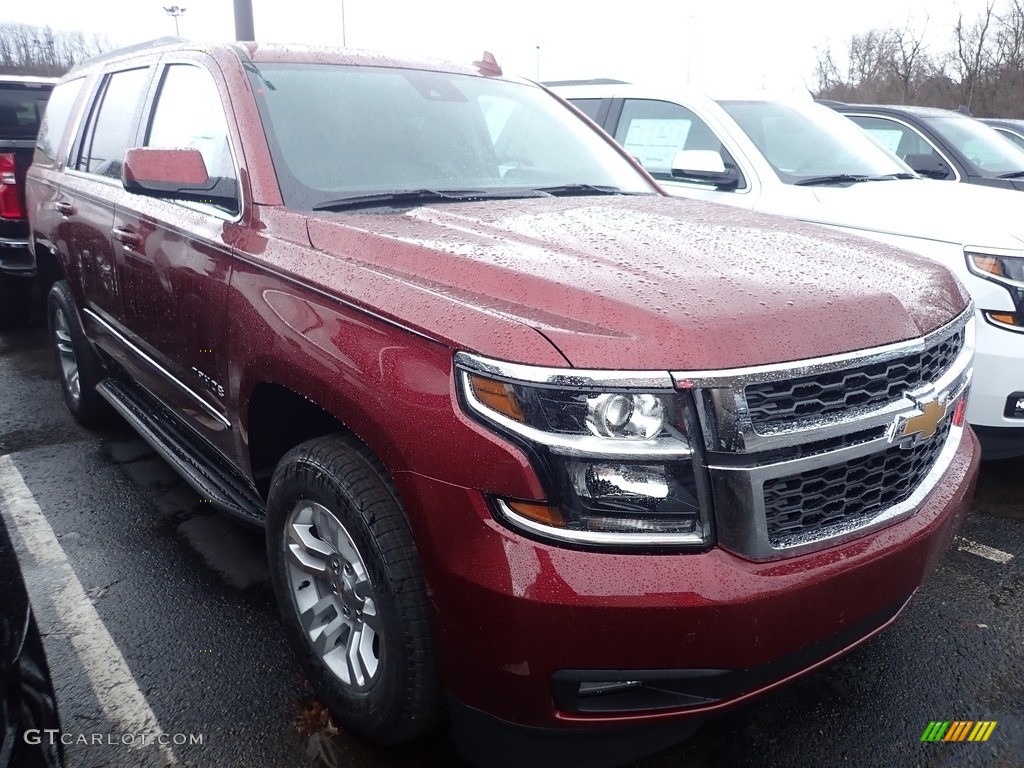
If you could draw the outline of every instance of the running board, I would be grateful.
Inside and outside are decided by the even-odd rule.
[[[197,491],[202,499],[221,511],[258,525],[264,525],[265,510],[264,505],[254,485],[228,463],[214,448],[180,421],[177,416],[141,387],[116,378],[108,378],[97,384],[97,391],[140,435],[159,454]]]

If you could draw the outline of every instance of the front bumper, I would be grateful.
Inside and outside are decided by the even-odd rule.
[[[701,555],[609,554],[561,549],[526,539],[494,522],[480,493],[405,472],[395,476],[411,517],[427,577],[445,685],[463,722],[479,728],[479,712],[492,721],[549,739],[555,733],[576,741],[583,732],[603,734],[596,762],[574,764],[613,765],[639,753],[612,754],[605,742],[628,743],[629,732],[645,734],[637,747],[650,752],[682,739],[705,717],[779,685],[842,654],[885,626],[899,611],[941,557],[966,514],[972,496],[979,455],[976,439],[967,429],[947,473],[915,514],[877,532],[813,553],[771,562],[754,563],[717,548]],[[727,685],[703,689],[697,699],[645,710],[574,711],[564,681],[611,670],[631,678],[662,676],[700,677],[698,671],[715,671]],[[665,725],[668,742],[651,734]]]
[[[976,428],[985,459],[1007,458],[1024,454],[1024,418],[1015,418],[1007,414],[1007,402],[1011,395],[1024,392],[1024,334],[996,327],[986,322],[979,311],[976,341],[975,371],[967,414],[968,421]]]

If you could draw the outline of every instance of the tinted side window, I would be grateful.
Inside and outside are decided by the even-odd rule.
[[[672,162],[677,152],[684,150],[712,150],[720,154],[726,166],[735,166],[734,160],[708,125],[690,109],[674,103],[654,100],[629,99],[625,101],[614,138],[656,178],[666,180],[675,180],[671,173]],[[741,181],[740,188],[746,186]]]
[[[597,123],[602,100],[600,99],[570,99],[571,103],[577,108]]]
[[[211,75],[198,67],[189,65],[170,65],[165,70],[145,146],[169,148],[195,148],[203,155],[209,177],[236,180],[236,174],[230,150],[227,125],[219,92]]]
[[[904,159],[909,155],[933,155],[938,156],[934,148],[917,132],[902,124],[886,118],[870,116],[851,115],[850,119],[862,128],[873,138],[891,152]]]
[[[57,162],[56,155],[76,101],[84,82],[84,77],[58,84],[53,90],[42,121],[38,135],[34,162],[51,165]]]
[[[125,150],[134,145],[138,113],[148,80],[149,69],[141,68],[114,73],[107,77],[101,101],[94,109],[89,131],[84,141],[77,168],[88,173],[119,179]]]
[[[22,140],[35,138],[46,103],[50,89],[35,84],[5,83],[0,86],[0,138]]]

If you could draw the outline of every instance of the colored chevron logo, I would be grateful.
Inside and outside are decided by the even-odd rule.
[[[920,739],[923,742],[961,742],[965,741],[976,742],[987,741],[997,725],[997,721],[931,721],[926,728]]]

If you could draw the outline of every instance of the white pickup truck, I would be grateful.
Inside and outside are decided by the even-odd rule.
[[[586,83],[550,83],[550,89],[582,110],[635,156],[670,194],[711,201],[826,225],[909,250],[933,259],[952,269],[968,288],[976,304],[978,322],[976,372],[967,417],[982,442],[984,459],[1024,455],[1024,218],[1019,193],[973,185],[951,184],[923,179],[846,118],[806,97],[777,97],[761,93],[717,100],[683,87],[664,91],[605,80]]]

